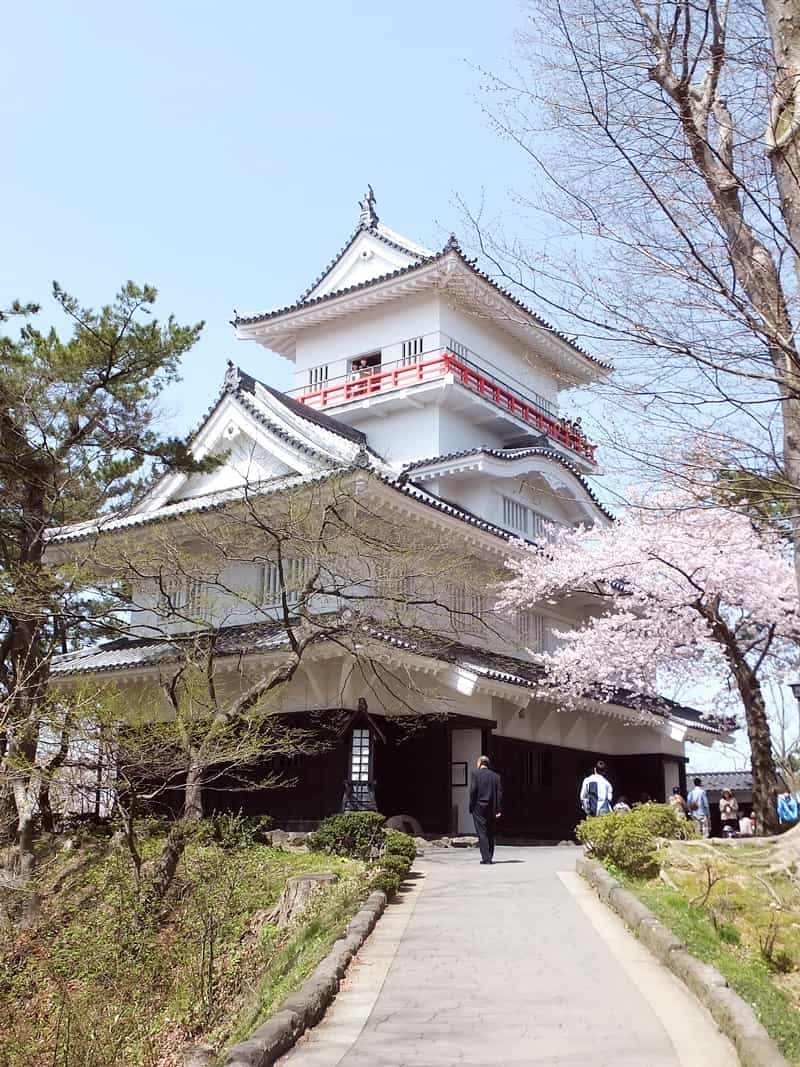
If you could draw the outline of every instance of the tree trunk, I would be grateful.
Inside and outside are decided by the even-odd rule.
[[[757,679],[748,671],[749,676],[737,681],[745,708],[748,738],[750,744],[753,781],[753,806],[760,834],[774,834],[779,828],[776,810],[776,800],[778,793],[778,782],[773,758],[769,724],[762,692]]]
[[[35,864],[34,841],[35,837],[33,812],[24,810],[18,817],[17,833],[18,867],[20,877],[27,880],[32,874]]]
[[[753,780],[753,807],[760,834],[774,834],[779,828],[776,807],[778,783],[772,746],[770,728],[763,694],[758,677],[748,663],[739,646],[736,638],[720,615],[718,603],[698,601],[696,605],[697,609],[710,625],[714,639],[719,643],[734,677],[744,709],[748,738],[751,750],[751,764]]]
[[[157,900],[163,900],[172,884],[184,851],[192,832],[194,826],[202,817],[202,783],[204,768],[193,760],[190,760],[184,790],[184,811],[182,817],[174,823],[169,833],[160,857],[153,883],[153,894]]]
[[[795,267],[800,281],[800,8],[795,0],[762,0],[773,48],[776,67],[773,102],[767,136],[768,151],[781,202],[781,214],[794,249]]]

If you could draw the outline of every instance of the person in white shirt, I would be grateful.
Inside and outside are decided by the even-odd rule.
[[[599,760],[594,767],[594,773],[588,776],[583,780],[579,796],[582,808],[587,816],[596,816],[610,813],[612,809],[613,791],[611,784],[605,776],[606,766],[603,760]]]

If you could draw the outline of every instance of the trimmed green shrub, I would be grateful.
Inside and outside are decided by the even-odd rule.
[[[416,857],[416,846],[413,837],[401,831],[390,828],[384,829],[385,841],[385,855],[394,855],[404,857],[407,861],[410,868]]]
[[[388,854],[384,853],[377,862],[379,868],[388,872],[395,874],[402,880],[407,876],[410,870],[410,864],[404,856]]]
[[[697,831],[690,819],[678,819],[673,806],[668,804],[647,803],[634,805],[633,810],[630,814],[637,824],[644,827],[656,837],[675,839],[688,839],[695,835]]]
[[[654,877],[658,871],[657,853],[657,838],[685,839],[694,835],[694,828],[685,820],[678,820],[671,805],[646,804],[637,806],[629,813],[614,813],[584,820],[577,828],[576,837],[596,859],[612,864],[620,870],[637,877]]]
[[[246,816],[241,811],[232,813],[223,812],[215,813],[199,822],[194,837],[201,844],[215,844],[224,849],[232,850],[265,843],[268,839],[267,835],[274,825],[274,820],[269,815]]]
[[[375,891],[379,890],[385,892],[388,897],[392,897],[399,889],[401,882],[401,878],[393,872],[377,868],[370,879],[369,886],[370,891]]]
[[[317,830],[308,835],[307,844],[311,850],[341,855],[366,861],[370,861],[383,852],[385,847],[384,827],[385,816],[375,812],[352,812],[338,814],[325,819]]]

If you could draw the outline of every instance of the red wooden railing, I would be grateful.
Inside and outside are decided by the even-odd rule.
[[[321,409],[388,391],[440,378],[451,373],[456,381],[509,413],[594,463],[597,445],[590,444],[582,433],[573,429],[569,423],[556,418],[475,367],[471,366],[445,350],[431,357],[410,364],[396,364],[387,369],[329,383],[301,394],[296,398],[314,409]]]

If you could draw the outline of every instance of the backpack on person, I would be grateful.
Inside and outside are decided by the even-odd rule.
[[[597,781],[593,780],[588,783],[586,794],[582,802],[583,811],[586,815],[595,816],[598,810],[598,785]]]

